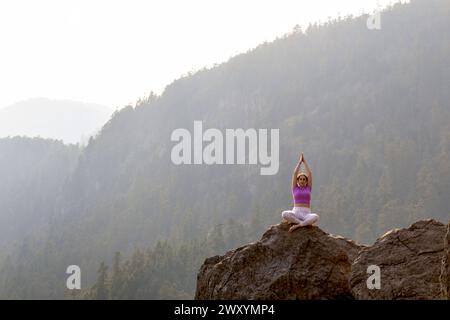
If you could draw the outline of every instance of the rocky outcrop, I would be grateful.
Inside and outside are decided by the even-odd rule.
[[[442,298],[445,299],[450,300],[450,220],[447,227],[447,232],[444,241],[444,253],[442,259],[441,273],[440,277],[441,289]]]
[[[347,239],[329,234],[316,227],[300,228],[292,233],[288,232],[289,226],[284,223],[272,226],[266,231],[260,240],[230,251],[223,255],[206,259],[199,272],[197,279],[196,299],[424,299],[449,298],[450,259],[449,252],[450,232],[448,226],[434,220],[426,220],[415,223],[408,228],[391,230],[381,237],[371,246],[364,246]],[[369,289],[367,283],[369,276],[368,267],[372,265],[378,266],[380,271],[380,288]]]
[[[354,242],[346,239],[328,234],[317,227],[311,227],[301,228],[292,233],[288,232],[289,227],[286,223],[271,226],[264,234],[261,240],[230,251],[224,255],[206,259],[200,270],[197,281],[196,299],[353,299],[348,282],[352,262],[356,257],[358,252],[362,247]]]
[[[445,225],[434,220],[418,221],[406,229],[395,229],[390,231],[377,240],[372,246],[362,249],[352,266],[351,274],[349,279],[353,295],[357,299],[441,299],[440,279],[441,263],[444,247],[443,241],[446,229]],[[367,269],[371,264],[380,267],[380,289],[369,289],[367,285],[368,274]]]

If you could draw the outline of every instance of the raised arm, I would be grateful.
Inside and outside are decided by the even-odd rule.
[[[306,160],[306,158],[305,160],[302,153],[303,162],[305,167],[306,174],[308,175],[308,184],[311,189],[312,187],[312,181],[313,183],[312,173]]]
[[[298,162],[294,170],[292,177],[292,188],[294,188],[297,184],[297,175],[301,164],[303,160],[303,153],[300,157]]]

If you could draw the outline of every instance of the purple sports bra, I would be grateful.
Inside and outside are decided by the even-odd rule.
[[[297,185],[293,187],[292,191],[294,202],[294,204],[306,204],[310,205],[311,193],[311,188],[308,184],[305,188],[301,188]]]

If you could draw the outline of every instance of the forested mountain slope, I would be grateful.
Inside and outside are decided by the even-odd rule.
[[[60,195],[72,171],[76,167],[77,158],[80,152],[80,148],[73,145],[64,145],[61,141],[47,140],[36,138],[15,137],[0,139],[0,248],[9,243],[10,244],[16,241],[22,241],[24,236],[33,230],[38,230],[37,226],[46,225],[53,218],[55,197]]]

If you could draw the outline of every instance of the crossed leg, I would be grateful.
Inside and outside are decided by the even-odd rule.
[[[282,212],[282,218],[286,220],[291,223],[298,224],[300,224],[302,221],[295,215],[294,211],[290,210],[286,210]]]
[[[282,217],[289,222],[294,224],[294,225],[290,227],[289,232],[291,232],[298,228],[302,226],[302,220],[299,219],[295,214],[293,210],[287,210],[282,212]]]
[[[306,214],[304,219],[301,223],[302,226],[308,226],[313,224],[318,221],[319,217],[317,214],[313,213],[309,213],[307,214]]]
[[[305,215],[303,220],[299,218],[299,217],[295,215],[294,211],[290,210],[287,210],[282,212],[282,217],[287,221],[294,224],[289,230],[289,232],[291,232],[297,229],[297,228],[311,225],[318,221],[319,216],[317,214],[313,213],[309,213]]]

